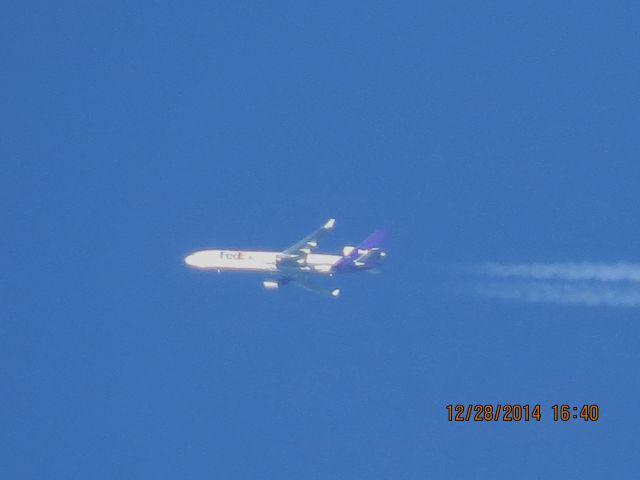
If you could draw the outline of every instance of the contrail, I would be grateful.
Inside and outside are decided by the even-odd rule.
[[[547,263],[513,264],[488,263],[482,268],[482,272],[489,276],[505,278],[513,277],[535,279],[593,280],[607,282],[617,281],[640,282],[640,264],[619,262],[614,264],[600,263]]]
[[[640,287],[630,286],[614,286],[591,284],[574,285],[570,284],[560,284],[545,282],[514,284],[491,283],[478,286],[478,292],[486,296],[494,298],[525,301],[537,304],[541,302],[592,306],[640,307]]]
[[[480,294],[494,298],[518,300],[530,302],[545,302],[591,306],[640,307],[640,264],[623,262],[613,263],[591,262],[581,263],[529,263],[515,264],[485,263],[477,272],[487,279],[478,283],[477,290]]]

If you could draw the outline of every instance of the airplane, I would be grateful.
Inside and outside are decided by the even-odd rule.
[[[272,290],[291,284],[319,293],[328,294],[333,297],[340,296],[340,288],[334,288],[328,291],[314,284],[309,277],[325,275],[332,277],[335,273],[356,272],[376,269],[387,255],[380,247],[385,234],[382,230],[376,230],[357,246],[345,246],[339,254],[312,253],[313,249],[317,248],[319,239],[335,227],[335,219],[331,218],[320,228],[282,251],[257,251],[214,249],[197,251],[185,256],[184,261],[187,266],[203,270],[264,272],[274,277],[264,280],[262,284],[264,288]]]

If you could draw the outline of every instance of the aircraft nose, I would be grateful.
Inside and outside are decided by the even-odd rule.
[[[196,255],[194,254],[188,254],[184,259],[185,264],[192,266],[194,266],[195,262],[195,259]]]

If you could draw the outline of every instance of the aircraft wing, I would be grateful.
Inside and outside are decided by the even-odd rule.
[[[326,233],[334,228],[335,223],[335,219],[331,218],[321,227],[298,242],[292,245],[283,251],[282,254],[286,255],[297,256],[309,253],[312,249],[317,247],[319,239]]]
[[[301,275],[296,275],[292,276],[281,277],[279,283],[285,284],[289,283],[309,291],[323,295],[329,295],[335,298],[339,297],[341,292],[339,288],[326,289],[310,281],[307,276]]]

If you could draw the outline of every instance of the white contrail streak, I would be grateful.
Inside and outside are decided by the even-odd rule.
[[[529,263],[515,264],[485,263],[478,272],[487,279],[477,285],[478,292],[488,297],[533,302],[547,302],[591,306],[640,307],[640,264],[623,262],[613,263],[586,262],[582,263]]]
[[[521,300],[534,303],[544,302],[590,306],[640,307],[640,287],[616,285],[612,286],[599,284],[583,284],[536,282],[538,283],[507,284],[495,283],[477,286],[479,293],[489,297],[514,300]]]
[[[605,282],[640,282],[640,264],[619,262],[620,263],[545,263],[511,264],[487,263],[482,269],[482,273],[492,277],[507,278],[521,278],[543,280],[589,280]]]

